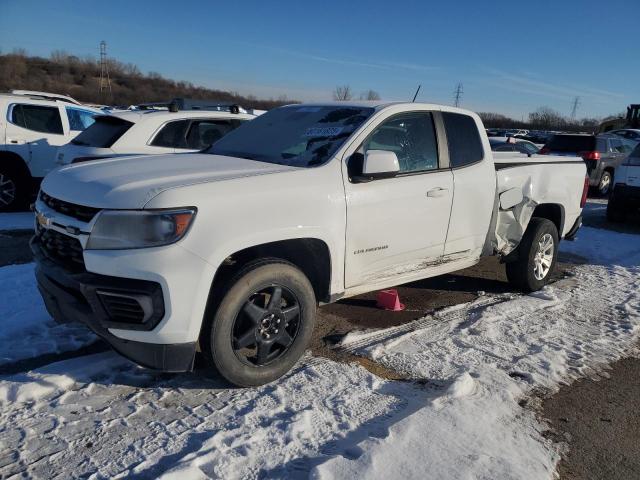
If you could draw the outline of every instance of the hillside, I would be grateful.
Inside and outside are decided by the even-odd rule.
[[[287,103],[295,103],[285,98],[275,99],[258,99],[252,96],[245,97],[234,92],[210,89],[194,85],[187,81],[176,81],[164,78],[159,73],[142,74],[136,65],[109,60],[109,70],[112,88],[112,96],[100,93],[100,64],[94,57],[81,58],[61,52],[55,52],[48,58],[29,56],[22,52],[15,53],[0,55],[0,91],[8,91],[12,89],[36,90],[69,95],[82,102],[98,104],[123,105],[170,100],[175,98],[212,99],[239,104],[248,107],[267,109]]]

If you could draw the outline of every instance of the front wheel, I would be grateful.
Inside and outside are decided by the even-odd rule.
[[[7,211],[14,211],[21,208],[26,204],[27,194],[26,180],[12,169],[4,168],[0,168],[0,212]]]
[[[559,237],[557,229],[554,223],[546,219],[534,217],[531,220],[518,248],[518,259],[506,264],[506,272],[509,282],[521,290],[529,292],[538,290],[547,284],[556,265]]]
[[[239,272],[231,281],[211,320],[205,325],[202,341],[203,352],[207,361],[224,377],[233,384],[244,387],[261,385],[277,379],[291,369],[304,352],[311,339],[315,321],[316,301],[313,288],[306,276],[291,263],[275,259],[253,262]]]

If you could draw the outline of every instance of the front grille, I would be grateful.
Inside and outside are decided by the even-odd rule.
[[[71,203],[54,198],[42,191],[40,192],[40,200],[53,210],[62,214],[84,222],[90,222],[96,214],[101,210],[97,208],[84,206]]]
[[[111,321],[120,322],[129,324],[133,323],[138,324],[143,324],[149,317],[151,312],[145,310],[141,303],[148,303],[147,309],[152,308],[150,300],[146,297],[136,298],[137,297],[113,292],[97,291],[97,294],[100,299],[105,310],[109,316]]]
[[[76,272],[85,270],[82,245],[77,239],[50,229],[38,228],[37,233],[42,250],[49,259],[67,269]]]

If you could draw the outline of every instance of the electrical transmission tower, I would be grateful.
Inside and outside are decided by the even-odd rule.
[[[571,115],[570,114],[572,120],[576,118],[577,111],[580,104],[580,97],[578,96],[577,95],[574,99],[572,106]]]
[[[99,90],[101,98],[108,94],[109,101],[112,97],[112,91],[107,60],[106,42],[104,40],[100,42],[100,77]]]
[[[462,83],[458,83],[458,84],[454,92],[454,106],[456,107],[460,106],[462,98],[463,93],[463,87]]]

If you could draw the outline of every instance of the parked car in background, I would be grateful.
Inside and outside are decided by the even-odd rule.
[[[489,140],[492,150],[502,152],[517,152],[529,155],[538,154],[540,149],[532,142],[516,137],[490,137]]]
[[[595,188],[598,194],[603,196],[609,194],[613,183],[615,169],[620,165],[632,150],[629,146],[617,136],[606,134],[600,135],[578,134],[561,134],[553,136],[547,144],[540,150],[539,154],[548,154],[564,156],[582,157],[586,163],[591,187]]]
[[[94,117],[101,114],[101,110],[85,106],[70,97],[43,92],[16,90],[9,93],[0,93],[0,211],[7,211],[24,208],[44,176],[56,167],[56,149],[67,142],[94,123]]]
[[[57,164],[61,165],[121,156],[196,152],[208,147],[228,133],[256,116],[245,113],[239,113],[239,109],[229,105],[217,105],[210,110],[198,109],[173,111],[166,109],[135,110],[114,112],[96,119],[96,122],[68,144],[58,149]]]
[[[550,138],[554,135],[554,133],[543,131],[530,131],[527,135],[522,138],[531,142],[538,145],[543,145],[548,142]]]
[[[541,289],[551,278],[561,239],[572,239],[579,227],[588,187],[585,164],[578,158],[540,157],[533,161],[520,154],[492,153],[479,116],[463,109],[419,103],[340,102],[324,104],[302,104],[276,108],[235,130],[200,154],[143,156],[134,161],[117,158],[62,167],[45,177],[36,206],[37,232],[31,244],[37,262],[36,276],[46,307],[56,321],[83,321],[118,351],[144,366],[171,371],[191,370],[198,349],[211,367],[235,385],[248,386],[269,383],[287,372],[307,349],[312,334],[318,302],[328,302],[470,267],[489,255],[501,256],[511,285],[526,291]]]
[[[640,144],[638,144],[632,152],[615,171],[615,183],[607,207],[607,218],[612,222],[623,221],[629,213],[637,212],[640,208]]]
[[[617,130],[614,130],[606,133],[618,136],[626,140],[635,147],[640,141],[640,129],[621,129]]]

